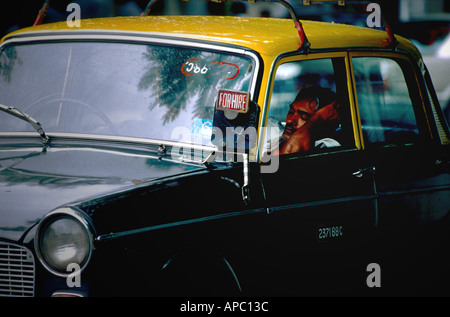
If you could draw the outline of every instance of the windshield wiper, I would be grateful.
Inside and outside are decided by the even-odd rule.
[[[38,132],[42,139],[44,144],[48,144],[50,140],[49,138],[45,133],[40,123],[29,115],[26,114],[14,107],[10,107],[0,104],[0,110],[12,115],[27,122],[31,124],[36,131]]]

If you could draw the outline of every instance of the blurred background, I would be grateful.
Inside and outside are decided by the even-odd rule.
[[[152,8],[151,15],[227,15],[258,16],[282,18],[288,18],[288,12],[282,5],[275,3],[263,3],[249,4],[245,2],[232,2],[218,3],[209,1],[197,0],[184,1],[180,0],[158,0]],[[380,3],[383,14],[394,27],[400,23],[422,21],[450,21],[450,0],[380,0],[372,2]],[[44,22],[62,21],[66,19],[69,13],[65,11],[69,3],[78,3],[81,8],[81,17],[86,18],[114,16],[139,15],[146,7],[148,0],[52,0],[48,15]],[[365,12],[365,5],[348,5],[344,8],[334,4],[326,4],[305,6],[300,4],[304,0],[287,0],[294,7],[301,18],[306,19],[350,23],[365,26],[366,19],[369,13]],[[41,0],[16,0],[4,2],[0,14],[0,31],[2,35],[12,30],[32,25],[39,10],[45,1]],[[412,29],[408,26],[399,30],[409,32],[421,32],[419,29],[426,26],[418,24],[417,29]],[[347,14],[342,14],[343,9]]]
[[[450,120],[450,67],[450,0],[380,0],[372,2],[380,3],[382,14],[396,33],[412,40],[422,53],[426,64],[429,69],[442,107],[448,120]],[[255,17],[289,18],[288,12],[282,5],[275,3],[263,3],[249,4],[245,2],[232,2],[218,3],[209,1],[197,0],[184,1],[180,0],[159,0],[152,7],[150,15],[233,15]],[[80,4],[81,10],[81,18],[140,15],[146,7],[148,0],[51,0],[51,6],[43,23],[64,21],[71,12],[66,11],[68,4],[72,2]],[[351,24],[365,26],[370,12],[366,12],[366,5],[348,5],[342,8],[336,4],[326,4],[305,6],[300,3],[304,0],[286,0],[294,7],[301,19]],[[4,2],[0,12],[0,37],[14,30],[32,25],[45,0],[16,0]]]

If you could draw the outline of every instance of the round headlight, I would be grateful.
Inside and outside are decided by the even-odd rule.
[[[89,224],[85,218],[77,211],[70,209],[63,209],[51,213],[43,220],[39,226],[35,242],[37,251],[42,264],[50,271],[55,274],[64,276],[73,272],[67,271],[67,267],[72,263],[78,264],[82,270],[86,266],[90,258],[93,249],[92,236]]]

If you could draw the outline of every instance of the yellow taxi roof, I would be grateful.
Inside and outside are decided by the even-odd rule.
[[[259,18],[254,18],[223,16],[147,16],[143,17],[122,17],[87,19],[81,21],[81,27],[69,27],[66,22],[51,23],[27,28],[13,32],[5,37],[31,32],[54,31],[77,31],[100,30],[123,32],[125,31],[154,33],[192,39],[224,43],[246,47],[257,51],[262,54],[275,56],[285,52],[298,49],[300,44],[298,33],[291,19]],[[351,47],[370,47],[383,48],[387,37],[386,32],[360,27],[341,24],[307,21],[302,21],[305,32],[311,44],[312,49]],[[415,47],[408,41],[398,36],[399,48],[408,50],[415,54]]]

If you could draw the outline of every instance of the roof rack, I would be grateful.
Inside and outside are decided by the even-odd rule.
[[[292,20],[293,20],[295,27],[297,30],[300,40],[300,45],[299,50],[306,54],[310,51],[311,44],[310,43],[303,28],[303,26],[294,8],[287,1],[283,0],[248,0],[249,3],[264,2],[269,2],[278,3],[282,5],[288,10]],[[227,0],[225,1],[229,1],[231,0]]]
[[[278,3],[284,6],[288,10],[296,28],[300,39],[300,45],[299,50],[306,54],[310,51],[311,45],[307,37],[300,20],[292,5],[285,0],[247,0],[248,3],[265,2],[269,2]],[[330,2],[334,2],[341,6],[345,6],[346,3],[353,4],[361,4],[368,5],[372,2],[366,1],[338,0],[302,0],[302,5],[309,5],[317,3]],[[394,50],[397,48],[398,42],[392,30],[383,15],[382,15],[383,24],[388,36],[385,46],[393,49]],[[33,25],[34,26],[42,24],[50,4],[50,0],[45,0],[43,5],[39,12]],[[150,0],[141,15],[149,15],[152,7],[158,0]],[[232,1],[243,1],[241,0],[208,0],[220,3]]]
[[[150,14],[151,9],[153,6],[158,0],[150,0],[146,6],[144,10],[141,14],[141,16],[146,16]]]
[[[33,26],[41,25],[47,13],[47,11],[50,5],[50,0],[45,0],[43,5],[41,9],[39,11],[34,23],[33,22]]]
[[[243,1],[247,1],[248,3],[265,2],[269,2],[278,3],[282,5],[288,10],[291,17],[297,30],[300,40],[300,45],[299,50],[306,54],[310,51],[311,45],[308,39],[304,30],[301,22],[295,10],[292,5],[285,0],[206,0],[220,3],[224,2]],[[300,0],[300,3],[306,6],[313,4],[331,3],[335,3],[340,6],[346,6],[346,4],[350,4],[355,5],[359,4],[362,5],[368,5],[372,3],[368,1],[342,0]],[[398,42],[392,30],[383,15],[381,15],[384,27],[388,36],[387,40],[385,41],[384,46],[396,50],[398,45]],[[147,5],[145,9],[141,15],[149,15],[152,7],[158,0],[150,0]]]
[[[300,50],[307,54],[309,51],[311,45],[307,37],[299,18],[296,13],[294,8],[288,2],[284,0],[205,0],[210,1],[218,3],[229,2],[243,2],[247,1],[248,3],[252,3],[269,2],[278,3],[284,6],[288,10],[291,17],[298,32],[300,40],[300,45],[299,50]],[[149,15],[152,7],[158,0],[150,0],[141,15]],[[190,0],[183,0],[188,1]]]
[[[372,3],[373,2],[368,1],[348,0],[301,0],[303,5],[308,6],[312,4],[320,4],[326,2],[328,3],[331,2],[337,3],[340,6],[346,6],[346,4],[358,5],[368,5]],[[392,48],[395,51],[398,45],[398,42],[390,26],[384,16],[381,13],[381,16],[385,30],[388,36],[388,39],[386,40],[384,45],[388,48]]]

